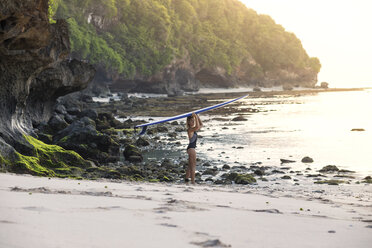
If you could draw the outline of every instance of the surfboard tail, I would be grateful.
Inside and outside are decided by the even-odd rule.
[[[141,135],[145,134],[148,126],[143,126],[141,132],[138,134]]]

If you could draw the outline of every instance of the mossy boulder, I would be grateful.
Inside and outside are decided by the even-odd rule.
[[[82,119],[75,121],[66,128],[55,135],[52,141],[66,149],[73,150],[79,153],[83,158],[92,160],[100,162],[100,163],[115,162],[119,159],[119,151],[120,145],[108,134],[104,134],[97,131],[95,126],[95,122],[91,119],[87,117],[83,117]],[[112,131],[116,136],[117,132]],[[116,130],[114,129],[106,129],[109,130]]]
[[[123,153],[126,160],[132,162],[142,162],[143,160],[143,158],[141,152],[136,146],[128,144],[129,145],[126,145]]]
[[[107,167],[101,166],[103,167],[91,167],[87,168],[84,175],[83,176],[87,178],[99,178],[118,179],[122,179],[122,176],[120,172],[116,170]]]
[[[161,167],[166,169],[169,170],[173,168],[176,168],[177,166],[177,165],[173,163],[170,159],[164,159],[161,164]]]
[[[221,177],[225,179],[226,183],[228,183],[233,181],[237,184],[251,184],[256,182],[256,179],[252,176],[254,175],[248,174],[241,174],[234,172],[230,172],[232,173],[226,173],[221,176]]]
[[[24,135],[24,140],[30,144],[33,148],[33,155],[24,155],[16,151],[12,155],[8,160],[4,159],[6,166],[6,170],[11,172],[36,175],[41,176],[59,176],[61,177],[78,176],[82,175],[82,169],[89,167],[89,162],[85,161],[80,155],[73,151],[66,150],[59,146],[55,145],[49,145],[31,136]]]
[[[238,174],[238,176],[234,179],[236,180],[234,180],[236,184],[242,184],[246,185],[247,184],[251,184],[256,182],[256,179],[250,174]]]

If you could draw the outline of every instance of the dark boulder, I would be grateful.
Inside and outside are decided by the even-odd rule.
[[[65,106],[61,104],[57,104],[55,108],[55,112],[59,114],[66,115],[67,113]]]
[[[72,107],[71,107],[66,110],[68,114],[73,115],[80,115],[81,111],[79,107],[75,106],[74,106]]]
[[[58,115],[54,115],[48,122],[48,123],[51,133],[55,133],[66,128],[68,125],[68,124],[62,117]]]
[[[98,117],[98,114],[96,110],[94,109],[86,109],[82,111],[79,115],[79,117],[87,117],[95,121]]]
[[[167,159],[166,159],[161,163],[161,167],[163,168],[170,169],[176,167],[176,166],[171,160]]]
[[[149,141],[142,137],[139,137],[136,142],[136,145],[139,146],[148,146],[150,145]]]

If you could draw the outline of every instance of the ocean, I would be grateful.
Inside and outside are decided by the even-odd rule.
[[[210,116],[200,116],[206,120],[197,151],[199,155],[208,160],[214,161],[215,165],[220,166],[224,164],[249,166],[256,163],[265,166],[282,166],[280,159],[292,160],[297,162],[288,164],[293,169],[303,170],[309,167],[313,169],[319,169],[327,165],[335,165],[339,168],[355,171],[361,175],[372,175],[372,90],[359,91],[328,92],[296,96],[283,96],[267,98],[247,98],[243,100],[244,105],[239,108],[249,107],[259,109],[258,113],[247,113],[244,117],[248,120],[240,122],[212,120],[216,117],[211,111]],[[305,164],[300,161],[305,156],[311,157],[315,162]],[[350,131],[353,129],[361,129],[365,131]],[[229,116],[230,120],[236,116]]]
[[[214,114],[212,111],[201,114],[201,118],[204,122],[204,128],[198,133],[202,136],[198,139],[197,156],[203,161],[207,161],[220,168],[225,164],[232,166],[248,166],[255,165],[277,167],[290,166],[292,170],[304,171],[307,167],[317,171],[327,165],[335,165],[340,169],[356,171],[356,175],[363,176],[372,175],[372,89],[363,91],[346,91],[283,95],[259,98],[247,98],[242,100],[242,104],[229,106],[248,110],[241,112],[247,121],[237,122],[231,120],[239,115],[222,116]],[[158,160],[166,158],[187,159],[186,148],[188,141],[185,133],[176,139],[183,145],[168,147],[161,150],[157,149],[150,149],[144,153],[146,159]],[[315,161],[312,163],[302,163],[301,159],[306,156],[310,157]],[[281,159],[296,161],[288,164],[281,164]],[[249,108],[259,110],[253,113],[248,111]],[[161,137],[162,141],[167,142],[168,137]],[[353,129],[361,129],[365,131],[350,131]],[[214,93],[210,89],[207,93]],[[211,101],[211,105],[215,104],[215,101]],[[147,119],[142,116],[138,119]],[[151,118],[157,120],[156,116]]]

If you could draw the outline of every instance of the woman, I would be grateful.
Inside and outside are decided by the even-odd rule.
[[[187,124],[187,131],[189,140],[189,144],[187,148],[187,152],[189,156],[188,163],[188,167],[186,171],[186,174],[185,181],[188,182],[190,177],[191,177],[191,183],[195,185],[195,181],[196,159],[196,153],[195,149],[196,147],[197,135],[196,131],[200,130],[203,125],[199,117],[199,116],[194,113],[192,113],[192,115],[187,117],[186,126]]]

